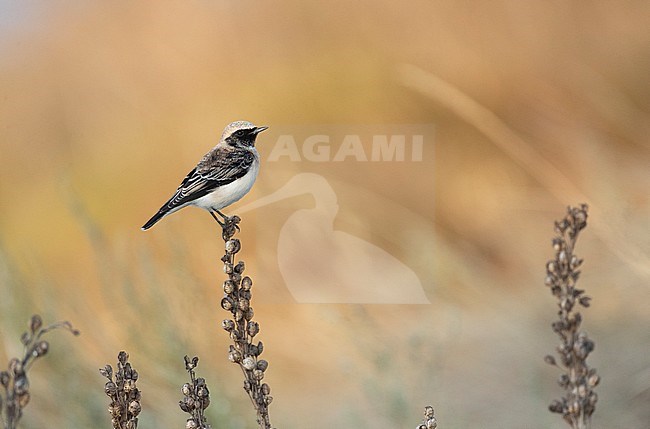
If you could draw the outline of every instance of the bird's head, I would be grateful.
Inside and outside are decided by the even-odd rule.
[[[236,121],[231,123],[225,128],[221,138],[221,142],[234,147],[254,147],[257,135],[268,128],[267,126],[257,126],[247,121]]]

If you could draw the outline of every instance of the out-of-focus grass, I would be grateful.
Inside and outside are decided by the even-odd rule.
[[[81,427],[109,425],[98,367],[125,348],[140,372],[143,397],[142,427],[166,427],[185,418],[175,408],[184,376],[182,355],[199,355],[213,396],[209,421],[231,427],[254,427],[238,373],[226,361],[227,337],[220,329],[220,239],[209,215],[190,208],[174,215],[144,235],[139,228],[216,139],[225,123],[242,118],[270,125],[412,123],[436,124],[435,146],[421,163],[265,163],[249,200],[272,192],[298,172],[315,172],[327,178],[337,194],[339,207],[335,227],[379,245],[418,273],[432,306],[350,305],[303,305],[291,301],[272,253],[266,249],[296,205],[307,209],[313,202],[304,196],[247,214],[242,225],[243,254],[262,302],[255,304],[273,388],[272,421],[278,427],[393,427],[418,421],[423,405],[432,404],[443,427],[544,428],[559,424],[545,406],[557,393],[553,373],[541,360],[556,340],[549,327],[555,307],[543,284],[543,263],[552,256],[550,223],[572,201],[563,189],[550,189],[446,105],[404,87],[397,71],[401,63],[415,64],[456,87],[490,111],[553,165],[596,207],[590,217],[613,226],[618,241],[648,260],[649,113],[647,5],[599,1],[590,4],[504,1],[466,4],[421,1],[404,5],[387,2],[321,3],[282,2],[271,7],[250,3],[88,3],[63,6],[33,5],[39,10],[3,33],[0,61],[0,362],[15,354],[24,320],[35,311],[52,320],[68,319],[83,332],[81,338],[54,338],[50,355],[33,369],[33,398],[26,411],[25,427]],[[583,324],[598,346],[590,359],[603,378],[593,427],[644,427],[649,391],[647,277],[622,257],[618,245],[587,232],[578,249],[586,261],[582,281],[594,300]],[[271,133],[258,145],[264,159],[270,152]]]

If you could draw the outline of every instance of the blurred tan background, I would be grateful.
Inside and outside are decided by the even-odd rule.
[[[221,1],[153,2],[26,2],[1,0],[0,10],[0,363],[21,352],[18,339],[30,314],[40,312],[47,321],[70,320],[83,334],[76,339],[62,332],[51,333],[51,354],[32,369],[32,396],[23,427],[110,427],[99,369],[125,348],[139,372],[144,399],[141,427],[183,427],[185,418],[176,405],[184,379],[183,354],[200,355],[199,373],[207,379],[213,396],[208,418],[214,427],[254,428],[254,415],[242,389],[240,371],[226,360],[227,336],[220,328],[221,241],[208,214],[191,208],[170,216],[146,234],[139,230],[232,120],[245,119],[272,127],[258,139],[263,161],[270,154],[274,125],[283,128],[370,124],[434,124],[434,144],[425,146],[422,163],[282,162],[263,164],[256,186],[242,204],[271,193],[300,172],[325,176],[337,195],[339,208],[334,227],[382,248],[416,273],[431,305],[300,304],[291,299],[276,265],[274,242],[292,210],[314,206],[309,196],[298,196],[247,213],[242,224],[243,258],[255,283],[254,305],[270,366],[266,380],[272,388],[271,420],[277,428],[415,427],[426,404],[434,405],[441,428],[563,428],[561,418],[546,411],[548,403],[561,395],[554,370],[541,361],[559,342],[549,327],[555,316],[554,300],[543,284],[545,261],[552,257],[553,220],[563,217],[566,204],[590,203],[590,225],[578,244],[578,254],[586,259],[580,283],[594,300],[583,325],[597,345],[589,361],[602,376],[594,428],[650,428],[650,263],[650,172],[650,4],[643,2],[452,2],[283,2]]]

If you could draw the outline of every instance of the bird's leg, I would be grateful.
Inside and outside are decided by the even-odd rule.
[[[217,214],[218,213],[224,220],[227,220],[228,218],[229,217],[224,214],[219,210],[215,210]]]
[[[223,228],[225,228],[226,225],[220,221],[214,213],[213,211],[208,211],[218,224]],[[223,214],[218,211],[216,212],[223,216]],[[225,218],[224,220],[226,220]]]

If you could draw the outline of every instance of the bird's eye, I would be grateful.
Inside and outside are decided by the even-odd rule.
[[[245,131],[243,130],[239,130],[235,132],[235,136],[239,137],[243,137],[245,135]]]

